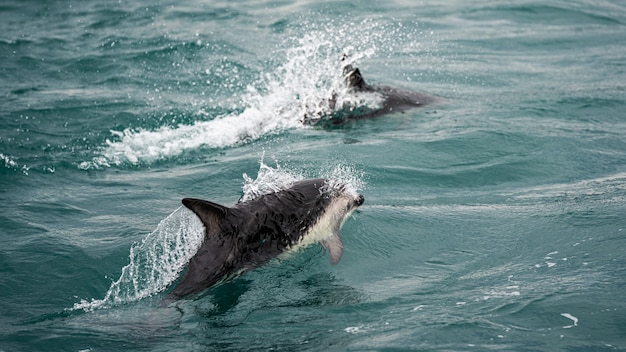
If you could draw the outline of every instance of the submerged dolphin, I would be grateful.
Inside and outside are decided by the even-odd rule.
[[[377,85],[373,86],[366,83],[359,69],[350,64],[343,65],[343,74],[344,82],[348,90],[347,94],[370,93],[380,94],[382,105],[375,107],[367,107],[349,106],[347,109],[342,106],[337,107],[338,94],[334,93],[332,97],[328,100],[328,104],[333,113],[331,114],[329,122],[332,124],[341,124],[353,120],[376,117],[385,114],[398,112],[402,112],[409,109],[420,107],[443,100],[443,99],[425,94],[420,92],[407,90],[381,85]],[[305,115],[303,122],[307,124],[316,124],[321,121],[326,120],[318,114]],[[347,56],[343,56],[342,61],[346,60]]]
[[[204,200],[188,198],[182,200],[183,204],[197,215],[205,225],[205,235],[203,244],[193,258],[189,261],[188,268],[182,279],[168,296],[170,300],[180,298],[207,288],[225,279],[242,274],[266,263],[279,255],[319,242],[329,251],[331,264],[337,264],[343,255],[343,246],[340,236],[340,228],[351,213],[364,202],[363,196],[355,192],[350,192],[344,183],[326,179],[307,179],[295,183],[287,189],[264,195],[252,200],[238,203],[232,207],[227,207]]]

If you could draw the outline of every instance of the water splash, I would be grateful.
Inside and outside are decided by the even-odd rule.
[[[321,173],[321,177],[328,178],[328,186],[332,189],[336,189],[340,188],[344,191],[349,192],[352,196],[357,197],[360,190],[364,190],[366,186],[365,176],[363,172],[354,167],[346,163],[338,162],[327,170]]]
[[[104,298],[100,299],[84,300],[75,304],[72,309],[77,310],[91,311],[95,309],[104,308],[132,302],[154,295],[166,289],[171,283],[175,281],[189,260],[198,250],[204,237],[204,227],[198,218],[190,211],[181,207],[160,222],[154,231],[144,238],[142,242],[131,247],[129,257],[130,263],[124,267],[118,280],[112,283]]]
[[[301,170],[286,168],[280,166],[277,161],[275,168],[264,164],[263,156],[259,162],[260,166],[256,179],[253,179],[246,174],[243,174],[244,181],[243,192],[240,202],[252,200],[264,195],[289,188],[294,183],[307,177]],[[365,188],[366,184],[363,173],[354,167],[341,162],[335,162],[332,167],[322,171],[317,175],[309,175],[308,177],[316,178],[319,177],[328,179],[328,183],[323,191],[329,191],[338,190],[347,191],[356,197],[359,191]]]
[[[279,191],[287,188],[294,183],[305,178],[300,172],[294,170],[284,169],[276,162],[276,168],[272,168],[264,163],[263,159],[261,157],[259,170],[256,179],[253,179],[244,173],[243,176],[244,181],[243,190],[243,195],[239,202],[243,202],[256,199],[263,195]]]
[[[330,118],[336,113],[343,113],[364,107],[374,109],[381,104],[381,95],[373,92],[354,93],[349,91],[344,81],[343,66],[374,56],[380,51],[389,53],[398,50],[413,52],[418,51],[420,33],[407,32],[401,25],[382,24],[368,18],[360,23],[330,24],[305,24],[305,34],[296,34],[286,39],[276,57],[284,57],[285,61],[272,72],[262,74],[258,81],[247,86],[236,112],[215,117],[210,120],[175,126],[163,126],[153,130],[128,128],[121,131],[111,131],[112,137],[106,141],[106,146],[92,160],[81,163],[78,167],[85,170],[129,163],[133,165],[152,162],[177,156],[187,151],[202,148],[222,148],[240,145],[267,135],[295,128],[304,128],[313,123]],[[204,112],[200,110],[197,118],[206,119]]]
[[[300,46],[287,50],[288,61],[272,73],[264,76],[258,84],[260,88],[250,85],[242,100],[246,106],[242,112],[220,116],[208,121],[199,121],[190,125],[164,126],[155,130],[136,130],[110,131],[114,138],[105,140],[107,145],[102,155],[80,165],[81,170],[126,163],[137,164],[177,156],[188,150],[194,150],[202,147],[217,148],[237,146],[258,139],[263,136],[294,128],[304,128],[312,122],[331,115],[337,109],[347,109],[368,104],[375,107],[381,104],[377,93],[348,94],[347,88],[343,82],[341,57],[340,52],[329,54],[339,50],[327,41],[316,41],[314,35],[306,35],[300,42]]]

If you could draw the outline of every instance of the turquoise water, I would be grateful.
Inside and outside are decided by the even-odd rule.
[[[0,6],[0,310],[0,351],[349,350],[428,350],[605,351],[626,349],[626,7],[621,1],[574,1],[549,2],[428,1],[416,2],[179,2],[5,1]],[[192,214],[179,206],[182,197],[198,197],[229,205],[243,197],[305,176],[343,178],[365,195],[365,204],[345,223],[342,233],[345,249],[342,261],[333,267],[321,247],[315,246],[285,260],[272,263],[169,308],[158,307],[201,239],[202,227]],[[443,98],[440,104],[337,126],[308,126],[301,123],[304,113],[319,109],[339,80],[342,55],[347,53],[369,82],[420,91]]]

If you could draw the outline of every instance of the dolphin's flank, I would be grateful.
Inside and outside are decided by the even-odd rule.
[[[326,179],[307,179],[295,183],[287,189],[264,195],[252,200],[238,203],[232,207],[227,207],[204,200],[189,198],[182,199],[183,204],[197,215],[205,226],[205,237],[200,249],[189,262],[187,270],[179,283],[169,295],[170,300],[181,298],[212,286],[220,281],[246,272],[264,264],[282,254],[319,242],[329,251],[331,264],[339,263],[343,253],[343,245],[340,235],[340,228],[351,213],[364,202],[363,195],[347,190],[346,184]]]

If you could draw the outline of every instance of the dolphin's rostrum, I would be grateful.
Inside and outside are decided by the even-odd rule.
[[[340,235],[340,229],[347,218],[364,200],[363,196],[349,189],[346,184],[335,180],[323,179],[307,179],[296,182],[287,189],[263,195],[255,199],[238,203],[232,207],[227,207],[204,200],[188,198],[183,199],[183,204],[197,215],[205,225],[205,237],[200,249],[189,262],[187,270],[179,283],[170,294],[169,299],[181,298],[209,287],[224,279],[239,275],[264,264],[282,254],[319,242],[329,251],[331,264],[337,264],[343,255],[343,246]]]

